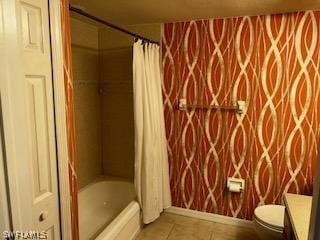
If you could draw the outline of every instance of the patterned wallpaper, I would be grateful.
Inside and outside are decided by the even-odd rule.
[[[74,101],[73,88],[72,61],[71,42],[70,25],[69,0],[60,0],[61,12],[62,35],[64,60],[63,66],[64,74],[64,80],[66,100],[67,131],[68,142],[69,160],[68,158],[69,177],[70,191],[71,197],[70,206],[71,208],[72,240],[78,240],[79,238],[78,208],[78,181],[75,168],[76,168],[76,161],[77,159],[76,154],[75,121]]]
[[[164,72],[163,88],[170,169],[171,190],[174,206],[247,219],[251,219],[255,207],[262,204],[281,203],[283,194],[287,192],[306,194],[312,194],[313,171],[315,167],[320,118],[320,101],[319,97],[320,87],[320,12],[309,11],[292,14],[197,21],[165,24],[162,43]],[[223,106],[233,106],[238,99],[246,102],[246,107],[242,115],[229,111],[192,109],[186,112],[177,110],[176,106],[180,98],[186,98],[189,104],[207,104]],[[243,193],[230,194],[226,189],[227,177],[245,178],[246,187]]]

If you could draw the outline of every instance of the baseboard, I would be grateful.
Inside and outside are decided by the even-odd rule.
[[[203,212],[187,209],[176,207],[171,207],[167,209],[164,212],[176,214],[180,215],[199,219],[209,221],[220,223],[237,226],[249,228],[253,227],[252,221],[235,218],[216,214]]]

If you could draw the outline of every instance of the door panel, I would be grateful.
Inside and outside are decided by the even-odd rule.
[[[8,182],[16,187],[10,188],[16,200],[12,205],[16,216],[18,213],[21,217],[15,216],[14,230],[35,230],[48,232],[48,239],[60,239],[58,182],[54,124],[54,113],[51,56],[49,25],[48,0],[16,0],[14,1],[5,1],[4,9],[7,14],[4,18],[4,23],[8,30],[4,37],[12,51],[7,51],[5,56],[9,64],[8,75],[1,87],[5,89],[9,100],[5,105],[6,111],[5,123],[6,134],[11,140],[8,147],[10,154],[10,164],[8,172],[11,176]],[[9,19],[9,15],[14,16],[14,19]]]
[[[51,179],[50,162],[50,157],[49,153],[50,149],[50,141],[48,137],[48,126],[47,115],[48,111],[47,107],[48,105],[46,97],[46,92],[45,85],[46,81],[45,76],[28,76],[26,79],[28,92],[26,101],[27,105],[27,109],[29,114],[29,131],[30,141],[32,149],[33,182],[34,188],[33,194],[34,202],[38,202],[42,200],[47,194],[51,195],[52,193]]]

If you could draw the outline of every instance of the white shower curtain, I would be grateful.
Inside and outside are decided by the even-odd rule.
[[[168,160],[166,144],[165,128],[161,87],[160,62],[160,53],[159,46],[155,44],[142,44],[141,39],[134,43],[133,52],[133,83],[134,107],[135,129],[135,186],[138,200],[142,210],[143,222],[147,224],[158,218],[163,210],[171,206],[171,201],[169,179]]]

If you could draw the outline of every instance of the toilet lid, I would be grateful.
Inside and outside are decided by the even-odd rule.
[[[283,228],[284,226],[284,221],[285,207],[280,205],[265,205],[263,206],[257,207],[254,212],[256,218],[262,222],[263,222],[271,226],[278,228]]]

